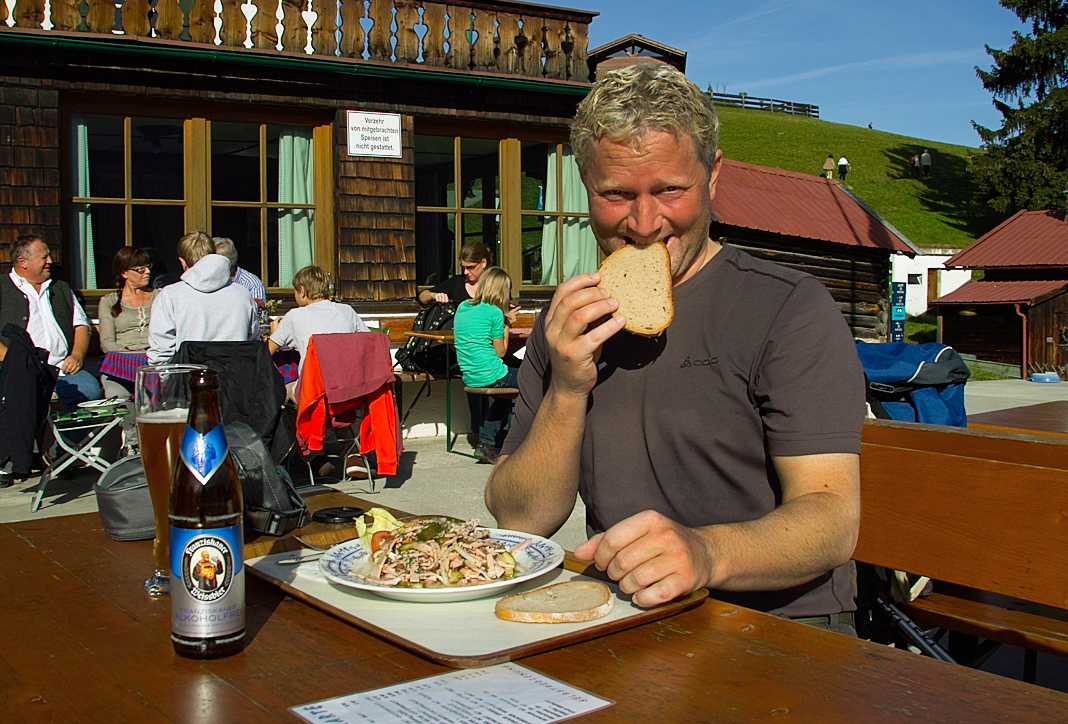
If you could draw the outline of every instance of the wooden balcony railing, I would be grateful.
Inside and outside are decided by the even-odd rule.
[[[88,33],[110,37],[129,36],[182,41],[201,45],[294,52],[309,55],[516,75],[525,77],[587,82],[588,25],[595,13],[517,2],[486,0],[462,4],[409,0],[0,0],[0,31],[16,28]]]

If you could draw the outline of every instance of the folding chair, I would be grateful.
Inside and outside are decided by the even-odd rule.
[[[297,390],[298,406],[297,425],[303,448],[313,451],[322,450],[322,441],[327,426],[337,430],[350,430],[352,437],[343,455],[344,481],[350,481],[348,460],[351,455],[359,456],[374,493],[375,481],[372,466],[361,450],[363,440],[361,430],[370,431],[374,436],[377,472],[383,475],[383,464],[388,465],[384,474],[393,474],[394,449],[399,451],[397,413],[393,395],[394,376],[388,337],[380,332],[355,332],[357,333],[312,335]],[[308,462],[309,475],[314,481],[314,474]],[[344,414],[345,423],[337,424]]]
[[[31,501],[31,512],[36,512],[39,508],[46,488],[51,478],[61,473],[77,460],[79,460],[103,473],[113,464],[93,449],[99,450],[101,441],[107,436],[109,432],[121,424],[124,416],[130,413],[124,405],[101,409],[78,409],[66,412],[50,414],[49,421],[56,443],[63,452],[41,475],[39,483]],[[78,443],[71,443],[67,436],[73,433],[83,433],[85,437]]]

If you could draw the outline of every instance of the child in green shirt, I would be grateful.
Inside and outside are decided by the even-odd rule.
[[[510,328],[514,323],[520,308],[511,306],[511,279],[500,267],[490,267],[483,272],[478,282],[473,298],[459,305],[454,322],[454,340],[457,359],[466,386],[487,388],[516,387],[518,367],[509,367],[503,360],[508,348]],[[495,463],[500,450],[502,425],[511,411],[512,400],[495,398],[480,428],[476,457],[485,462]]]

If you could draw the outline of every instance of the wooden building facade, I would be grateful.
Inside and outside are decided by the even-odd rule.
[[[1019,366],[1023,378],[1034,372],[1055,371],[1066,377],[1068,372],[1068,220],[1063,209],[1035,211],[1022,210],[945,262],[947,268],[983,270],[983,278],[965,285],[933,301],[930,307],[939,316],[941,340],[961,352],[974,355],[979,359]]]
[[[914,249],[836,180],[728,160],[724,160],[712,205],[716,218],[712,226],[712,235],[757,257],[812,274],[823,282],[847,320],[856,339],[879,342],[887,341],[889,330],[889,284],[891,272],[891,252],[914,254]]]
[[[458,4],[420,0],[309,0],[295,5],[287,0],[128,0],[118,8],[109,0],[52,0],[46,16],[44,0],[0,4],[0,244],[28,232],[40,233],[53,248],[56,274],[81,290],[88,302],[113,288],[110,259],[121,245],[153,247],[173,273],[177,239],[190,228],[234,239],[242,266],[260,274],[273,296],[286,297],[294,269],[314,261],[334,275],[336,295],[366,315],[413,314],[418,290],[453,273],[460,246],[468,240],[485,241],[524,293],[545,295],[564,275],[564,243],[568,226],[586,227],[586,207],[566,195],[573,173],[566,128],[577,104],[589,90],[586,30],[595,13],[518,2],[474,0]]]

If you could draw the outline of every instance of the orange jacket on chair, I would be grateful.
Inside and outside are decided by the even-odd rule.
[[[402,448],[393,391],[394,378],[388,337],[379,331],[342,334],[314,335],[309,342],[297,391],[297,438],[303,453],[322,450],[326,427],[345,427],[355,422],[357,409],[366,402],[367,412],[362,421],[360,430],[361,454],[375,450],[378,472],[383,475],[394,475]]]

